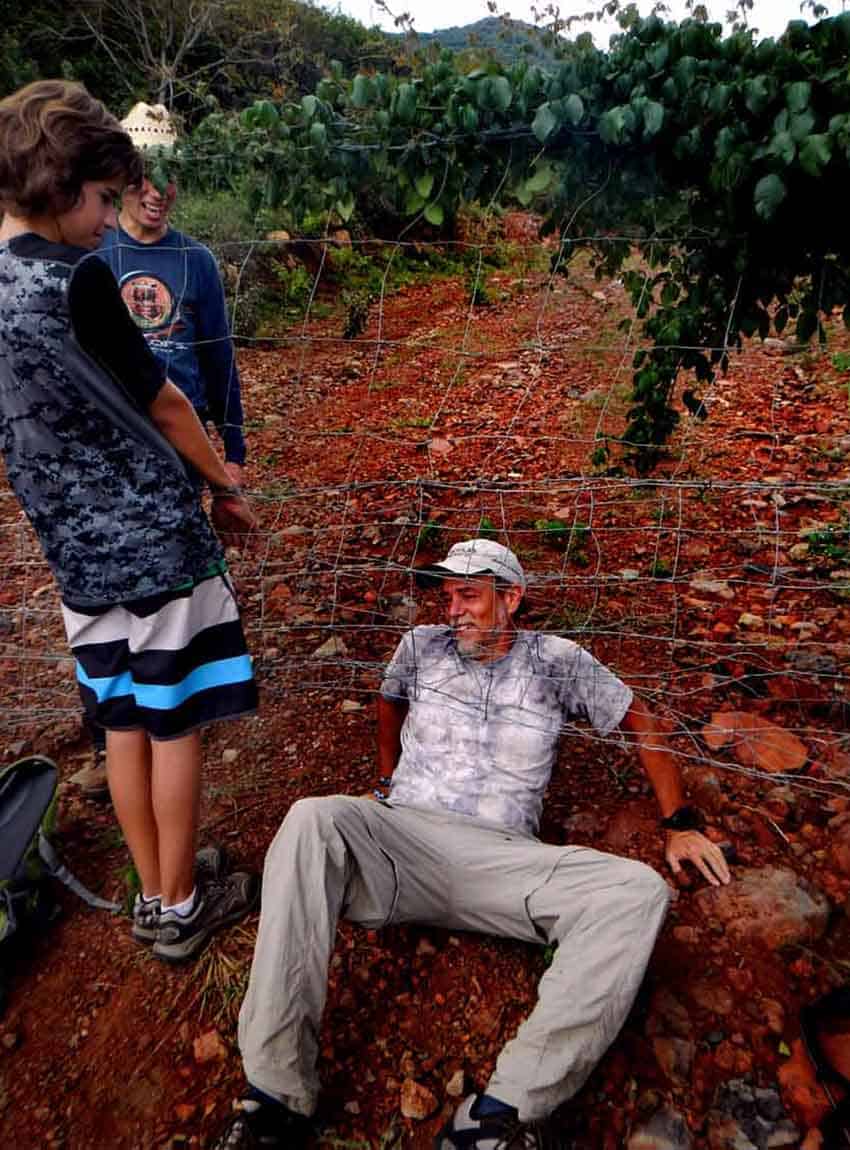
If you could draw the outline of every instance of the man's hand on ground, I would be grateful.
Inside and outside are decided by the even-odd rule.
[[[213,495],[211,514],[214,527],[225,547],[240,547],[245,543],[247,535],[256,527],[256,519],[246,499],[242,495],[226,496]]]
[[[679,877],[683,873],[682,863],[687,862],[694,866],[713,887],[730,883],[731,875],[725,858],[719,847],[698,831],[689,831],[672,831],[668,834],[665,854],[667,862],[675,876]]]

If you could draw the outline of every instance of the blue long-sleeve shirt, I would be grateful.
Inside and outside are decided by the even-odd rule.
[[[155,243],[141,243],[120,227],[107,232],[98,254],[112,269],[126,305],[157,358],[164,364],[169,378],[185,393],[203,419],[211,419],[220,433],[227,461],[244,464],[245,452],[240,382],[229,328],[223,286],[215,259],[208,248],[172,227]]]

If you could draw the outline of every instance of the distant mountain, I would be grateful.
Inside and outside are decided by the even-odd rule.
[[[551,65],[556,56],[546,42],[548,38],[545,32],[531,24],[497,17],[488,17],[464,26],[456,26],[427,33],[417,32],[419,43],[424,44],[435,41],[444,47],[456,52],[481,51],[492,54],[503,63],[510,63],[522,54],[540,65]]]

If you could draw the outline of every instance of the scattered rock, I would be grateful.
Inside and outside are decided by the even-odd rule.
[[[329,639],[313,652],[311,657],[315,659],[322,659],[346,656],[349,652],[344,640],[338,636],[331,636]]]
[[[359,1103],[355,1100],[344,1103],[344,1108],[345,1112],[356,1116],[360,1114],[361,1111]]]
[[[689,995],[697,1005],[710,1013],[725,1017],[732,1013],[734,1006],[734,999],[728,988],[721,984],[703,980],[693,984],[689,991]]]
[[[728,601],[734,599],[735,593],[726,581],[697,576],[690,581],[689,587],[695,592],[705,594],[712,594]]]
[[[5,1031],[0,1039],[3,1047],[6,1051],[12,1051],[19,1045],[20,1039],[19,1034],[14,1031]]]
[[[743,612],[738,619],[738,626],[750,629],[763,629],[765,624],[764,617],[747,612]]]
[[[465,1075],[463,1069],[458,1069],[447,1082],[445,1089],[447,1095],[454,1098],[458,1098],[463,1096],[465,1088]]]
[[[222,753],[222,762],[225,764],[233,764],[238,758],[239,753],[237,749],[231,748],[225,748]]]
[[[217,1061],[224,1061],[227,1056],[227,1049],[218,1031],[213,1029],[196,1038],[193,1043],[193,1050],[195,1061],[201,1064]]]
[[[784,1102],[788,1109],[807,1127],[818,1126],[831,1108],[829,1100],[817,1078],[814,1068],[801,1039],[795,1039],[791,1045],[791,1055],[779,1069],[778,1076]]]
[[[692,1143],[690,1132],[684,1116],[676,1110],[669,1107],[658,1111],[645,1123],[634,1129],[627,1143],[627,1150],[690,1150]]]
[[[431,1091],[421,1084],[410,1078],[406,1078],[401,1085],[400,1096],[400,1108],[403,1116],[411,1119],[422,1120],[428,1118],[438,1108],[438,1100]]]
[[[822,935],[826,927],[830,904],[823,892],[792,871],[784,868],[766,867],[739,871],[730,886],[700,890],[694,897],[697,905],[706,918],[719,921],[734,940],[741,942],[754,942],[775,950],[783,946],[815,940]]]
[[[710,749],[715,750],[731,745],[736,758],[743,766],[755,766],[772,774],[800,770],[805,764],[809,756],[805,745],[794,735],[759,715],[747,711],[714,712],[709,723],[704,726],[702,735]]]
[[[340,709],[343,714],[350,713],[356,713],[364,710],[364,706],[365,705],[355,700],[347,699],[341,702]]]
[[[434,438],[429,441],[427,446],[430,452],[444,457],[448,455],[453,449],[450,441],[442,438]]]
[[[684,1081],[689,1080],[696,1049],[695,1044],[691,1041],[679,1038],[663,1037],[658,1037],[653,1040],[654,1053],[659,1066],[668,1079]]]
[[[830,851],[830,859],[835,868],[844,874],[850,875],[850,812],[845,812],[830,820],[829,825],[831,842]]]
[[[738,1078],[723,1084],[718,1088],[708,1120],[708,1145],[713,1150],[788,1150],[799,1145],[800,1133],[796,1127],[786,1116],[777,1090],[754,1088],[750,1083]]]

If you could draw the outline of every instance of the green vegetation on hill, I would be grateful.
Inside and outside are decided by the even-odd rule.
[[[504,64],[509,65],[520,56],[542,66],[553,66],[557,55],[549,34],[536,26],[520,21],[496,17],[488,17],[471,24],[440,29],[429,33],[416,32],[415,41],[422,45],[436,44],[455,53],[482,58],[489,54]]]

